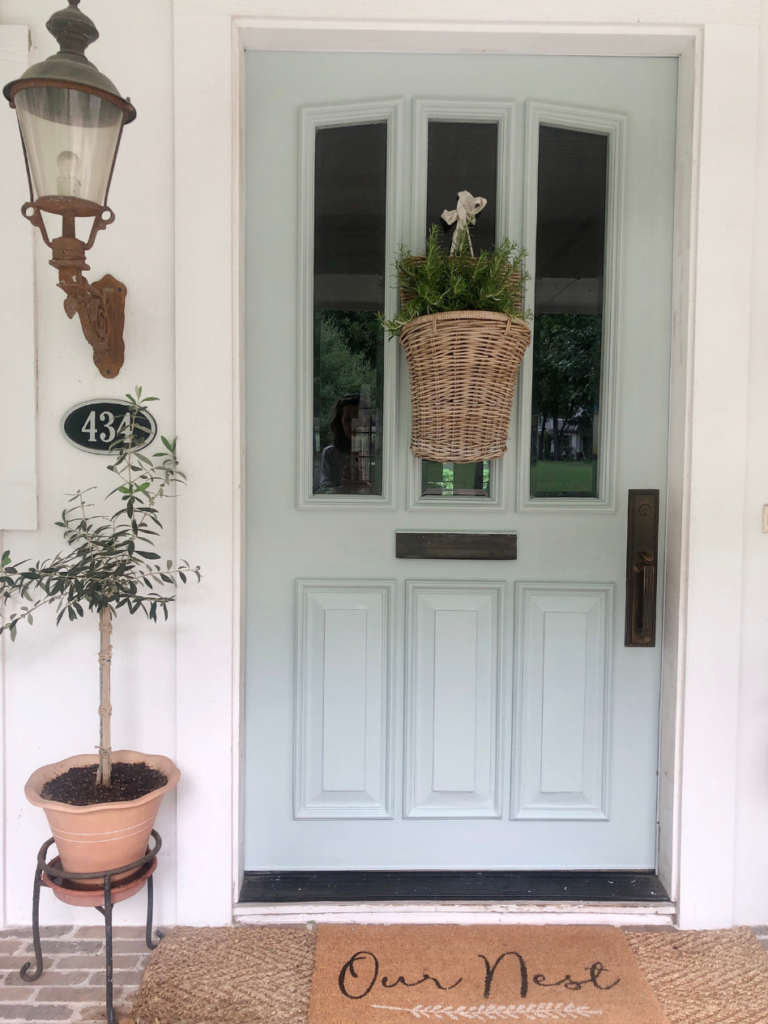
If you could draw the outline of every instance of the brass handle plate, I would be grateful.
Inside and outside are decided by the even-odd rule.
[[[656,643],[656,616],[658,571],[659,490],[629,490],[628,508],[625,632],[625,647],[653,647]]]

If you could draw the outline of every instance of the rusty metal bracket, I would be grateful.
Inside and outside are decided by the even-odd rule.
[[[66,294],[64,309],[70,319],[78,314],[84,335],[93,350],[93,360],[103,377],[115,378],[123,364],[125,348],[123,335],[127,287],[109,274],[91,285],[82,273],[90,269],[84,257],[88,244],[73,236],[65,236],[52,242],[53,258],[50,262],[59,272],[59,286]],[[94,225],[90,244],[98,227]]]
[[[103,377],[115,378],[123,365],[125,348],[123,335],[125,303],[127,287],[110,275],[106,275],[92,285],[83,277],[75,284],[60,282],[59,286],[66,292],[64,310],[71,320],[77,312],[86,339],[93,349],[93,360]]]
[[[51,265],[59,271],[59,286],[66,294],[64,309],[70,319],[78,315],[84,335],[93,350],[93,360],[103,377],[113,378],[118,375],[124,361],[125,346],[123,336],[127,287],[109,274],[92,284],[82,274],[90,269],[84,254],[93,246],[97,233],[111,224],[115,219],[113,211],[108,207],[99,207],[81,200],[58,197],[45,197],[37,202],[24,203],[21,215],[40,231],[44,242],[52,251]],[[63,219],[62,236],[51,241],[47,233],[41,211],[61,215]],[[79,216],[95,216],[87,243],[75,235],[75,219]]]
[[[653,647],[656,643],[656,615],[658,572],[659,490],[629,490],[628,507],[625,630],[625,647]]]

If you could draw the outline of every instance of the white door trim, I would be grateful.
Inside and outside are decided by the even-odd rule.
[[[475,0],[472,22],[441,22],[424,10],[418,23],[406,0],[389,0],[387,22],[305,21],[302,0],[283,0],[280,19],[260,18],[267,0],[222,0],[204,4],[178,0],[175,9],[177,424],[182,445],[194,454],[187,492],[178,505],[178,548],[193,552],[205,571],[202,586],[180,592],[178,608],[177,692],[178,761],[185,780],[178,794],[178,921],[183,924],[230,923],[241,879],[242,581],[243,436],[241,429],[242,390],[241,125],[242,52],[244,48],[393,50],[575,54],[654,54],[680,57],[680,101],[667,573],[665,607],[659,871],[677,904],[684,927],[724,927],[732,923],[743,517],[759,25],[749,4],[739,6],[741,24],[728,24],[725,13],[734,7],[719,0],[696,8],[703,25],[664,24],[665,7],[639,0],[622,5],[623,24],[564,24],[562,4],[546,4],[551,23],[499,23],[495,0]],[[713,493],[710,468],[718,462],[717,490]],[[722,339],[728,338],[728,363],[723,358]],[[570,4],[570,19],[577,19],[579,5]]]

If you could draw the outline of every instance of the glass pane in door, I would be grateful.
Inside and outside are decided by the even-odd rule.
[[[441,242],[446,247],[450,247],[453,231],[441,217],[442,211],[455,209],[458,192],[465,190],[488,199],[488,204],[479,216],[471,233],[475,254],[493,247],[497,238],[498,122],[462,122],[431,120],[428,125],[427,200],[426,234],[435,224],[439,226]],[[482,499],[491,497],[491,467],[488,461],[468,464],[440,463],[422,461],[422,497],[433,498],[474,497]]]
[[[485,498],[490,497],[490,485],[491,469],[489,461],[463,464],[457,463],[439,463],[422,460],[422,495],[432,497],[476,497]]]
[[[488,203],[472,230],[473,248],[476,253],[492,248],[496,243],[498,157],[498,122],[460,122],[429,120],[428,131],[427,207],[426,235],[436,223],[447,248],[450,244],[453,231],[441,218],[442,211],[455,209],[458,192],[465,190],[487,199]]]
[[[598,477],[598,439],[603,299],[607,162],[607,135],[541,125],[539,147],[532,407],[530,497],[596,497]]]
[[[387,124],[371,123],[317,129],[315,145],[314,244],[313,493],[333,494],[382,495],[382,456],[384,338],[378,315],[384,311],[385,274],[387,163]]]

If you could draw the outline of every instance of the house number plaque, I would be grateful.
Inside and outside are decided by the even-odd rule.
[[[78,404],[67,412],[62,419],[62,431],[69,442],[81,450],[103,455],[113,455],[124,449],[139,450],[150,444],[157,434],[157,425],[153,417],[145,410],[137,414],[131,432],[132,408],[129,402],[121,399],[93,400]]]

